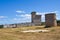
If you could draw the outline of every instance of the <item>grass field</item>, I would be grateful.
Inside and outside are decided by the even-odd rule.
[[[48,28],[36,27],[21,27],[19,28],[1,28],[0,31],[0,40],[60,40],[60,27],[54,27]],[[22,33],[21,31],[25,30],[29,30],[33,29],[31,30],[39,29],[43,29],[52,30],[50,32],[46,32],[42,33],[43,32],[33,33]]]

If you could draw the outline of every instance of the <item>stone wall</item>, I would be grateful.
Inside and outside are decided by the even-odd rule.
[[[41,25],[41,15],[36,15],[36,12],[32,12],[31,14],[32,20],[31,18],[32,23],[33,23],[38,26]]]
[[[48,13],[50,14],[45,14],[45,25],[48,26],[57,26],[56,15],[55,13]]]

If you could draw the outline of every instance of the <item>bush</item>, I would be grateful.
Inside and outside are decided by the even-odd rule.
[[[0,28],[3,28],[3,25],[0,25]]]
[[[57,25],[60,26],[60,20],[57,20]]]
[[[57,20],[57,23],[60,23],[60,20]]]
[[[50,28],[52,26],[46,26],[43,28]]]
[[[41,25],[45,25],[45,22],[42,22]]]

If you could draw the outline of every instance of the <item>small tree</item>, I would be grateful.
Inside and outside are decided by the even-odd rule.
[[[3,28],[3,25],[0,25],[0,28]]]
[[[60,26],[60,20],[57,20],[57,25]]]
[[[60,20],[57,20],[57,23],[60,23]]]
[[[41,25],[45,25],[45,22],[42,22]]]

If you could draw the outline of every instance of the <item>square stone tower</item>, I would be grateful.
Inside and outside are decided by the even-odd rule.
[[[45,23],[46,27],[55,26],[57,26],[56,15],[55,13],[48,13],[50,14],[45,14]]]
[[[36,12],[32,12],[31,15],[31,19],[32,23],[34,23],[34,19],[36,15]]]
[[[41,15],[36,15],[36,12],[32,12],[31,14],[32,20],[31,18],[32,23],[36,25],[37,26],[41,25]]]

